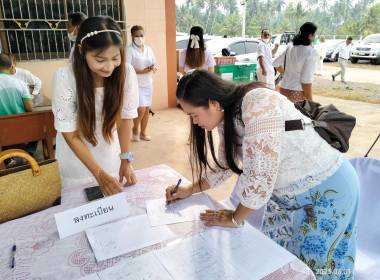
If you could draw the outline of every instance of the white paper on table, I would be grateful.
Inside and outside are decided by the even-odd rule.
[[[60,239],[64,238],[82,231],[88,228],[94,227],[114,220],[128,216],[131,213],[126,199],[126,193],[123,192],[118,194],[103,198],[87,204],[55,214],[55,219]]]
[[[98,273],[94,273],[87,275],[76,280],[101,280],[99,276],[98,277]]]
[[[236,268],[231,265],[229,261],[221,258],[212,250],[211,250],[206,246],[205,241],[200,235],[196,235],[186,239],[175,245],[164,248],[153,252],[171,275],[176,280],[184,279],[189,280],[236,280],[249,279],[248,277],[242,276]]]
[[[296,259],[296,256],[287,251],[255,228],[248,224],[241,228],[236,229],[218,228],[213,228],[200,234],[205,239],[207,246],[212,249],[221,257],[226,260],[229,260],[236,268],[247,276],[252,280],[260,279],[280,268],[290,262]]]
[[[142,215],[120,220],[116,222],[89,229],[86,229],[86,235],[95,255],[97,261],[101,261],[107,259],[127,253],[149,246],[174,238],[175,234],[166,226],[152,227],[149,224],[148,218],[146,214]]]
[[[143,279],[166,280],[174,280],[152,252],[149,253],[138,256],[134,258],[129,258],[124,260],[120,262],[114,266],[106,269],[102,271],[98,272],[98,274],[101,280],[126,280]]]
[[[176,203],[166,204],[166,199],[164,198],[160,199],[148,200],[145,201],[146,206],[150,224],[152,226],[185,222],[189,221],[200,220],[200,213],[205,211],[207,209],[215,209],[209,198],[206,194],[200,193],[191,196],[185,199],[179,199]]]

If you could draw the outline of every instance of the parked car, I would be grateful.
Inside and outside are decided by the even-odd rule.
[[[272,37],[271,42],[273,45],[274,46],[275,44],[279,44],[279,47],[276,53],[275,57],[279,56],[283,51],[285,51],[289,43],[292,43],[293,39],[296,34],[295,32],[291,31],[287,31],[287,32],[280,34],[273,34]]]
[[[176,49],[182,50],[186,48],[187,48],[189,39],[189,35],[185,35],[187,36],[177,36],[176,39]],[[220,38],[222,37],[218,36],[209,36],[207,35],[203,37],[204,41],[205,42],[206,42],[213,39]]]
[[[326,58],[325,56],[324,61],[331,61],[330,59],[334,51],[338,46],[340,44],[346,41],[344,40],[326,40],[325,45],[326,43]],[[334,61],[337,61],[338,59],[338,54],[336,54],[334,58]]]
[[[373,63],[380,65],[380,34],[371,34],[366,37],[363,41],[355,45],[351,51],[350,55],[350,59],[352,63],[357,63],[359,59],[360,60],[369,60]]]
[[[207,48],[213,53],[214,57],[218,57],[222,56],[222,48],[230,48],[230,55],[236,57],[236,62],[245,63],[250,63],[257,64],[257,48],[260,42],[260,41],[256,39],[236,37],[237,38],[228,38],[214,39],[207,42]]]

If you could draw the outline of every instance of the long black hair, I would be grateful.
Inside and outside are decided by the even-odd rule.
[[[300,28],[300,29],[293,39],[293,45],[297,46],[298,45],[302,45],[307,46],[311,44],[309,37],[310,34],[314,34],[317,30],[317,26],[314,23],[310,22],[305,22]]]
[[[94,146],[96,146],[98,142],[95,134],[96,126],[94,81],[92,73],[86,61],[86,53],[92,51],[96,51],[100,53],[111,46],[116,46],[120,49],[121,64],[113,70],[111,76],[104,79],[104,98],[102,112],[103,121],[102,128],[102,135],[108,144],[113,138],[113,133],[115,126],[119,124],[121,119],[121,111],[123,103],[125,76],[125,41],[123,38],[121,29],[118,25],[111,17],[105,16],[89,17],[81,24],[76,41],[76,47],[74,51],[74,56],[73,69],[76,81],[76,88],[78,99],[78,131],[86,140]],[[112,30],[118,32],[105,32],[93,34],[94,31],[101,31],[104,30]],[[94,35],[81,39],[91,33]],[[80,51],[78,47],[79,43],[82,46]]]
[[[240,175],[242,171],[234,160],[234,156],[238,148],[241,144],[239,138],[234,122],[235,118],[241,121],[241,106],[243,98],[247,92],[255,88],[264,87],[261,83],[252,83],[238,84],[227,81],[216,75],[204,69],[198,69],[187,74],[179,81],[176,93],[177,98],[195,107],[200,107],[209,108],[209,100],[217,101],[224,110],[224,138],[219,141],[224,141],[225,149],[225,157],[228,166],[222,166],[216,158],[212,132],[208,131],[206,137],[206,130],[191,122],[191,132],[193,143],[191,146],[190,158],[190,162],[192,170],[193,180],[197,177],[201,187],[201,180],[204,172],[207,167],[213,170],[207,158],[209,148],[213,159],[220,168],[225,170],[229,169]]]

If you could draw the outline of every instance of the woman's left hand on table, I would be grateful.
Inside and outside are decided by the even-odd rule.
[[[215,226],[228,227],[235,228],[235,227],[232,221],[232,216],[234,212],[233,210],[206,210],[206,212],[202,213],[200,213],[200,219],[208,222],[205,223],[206,226]]]
[[[128,163],[127,160],[122,160],[121,163],[119,174],[119,182],[121,183],[125,177],[127,181],[124,185],[125,186],[129,186],[135,184],[137,181],[137,179],[133,169],[129,161]]]

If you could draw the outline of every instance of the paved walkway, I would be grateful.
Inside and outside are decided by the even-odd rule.
[[[380,65],[375,66],[369,65],[370,69],[362,68],[350,67],[350,61],[346,70],[345,78],[347,82],[354,82],[365,83],[380,84]],[[336,73],[340,68],[338,63],[333,63],[325,62],[324,65],[323,75],[320,77],[324,79],[332,80],[331,75]],[[336,77],[336,81],[340,82],[341,80],[340,76]]]

